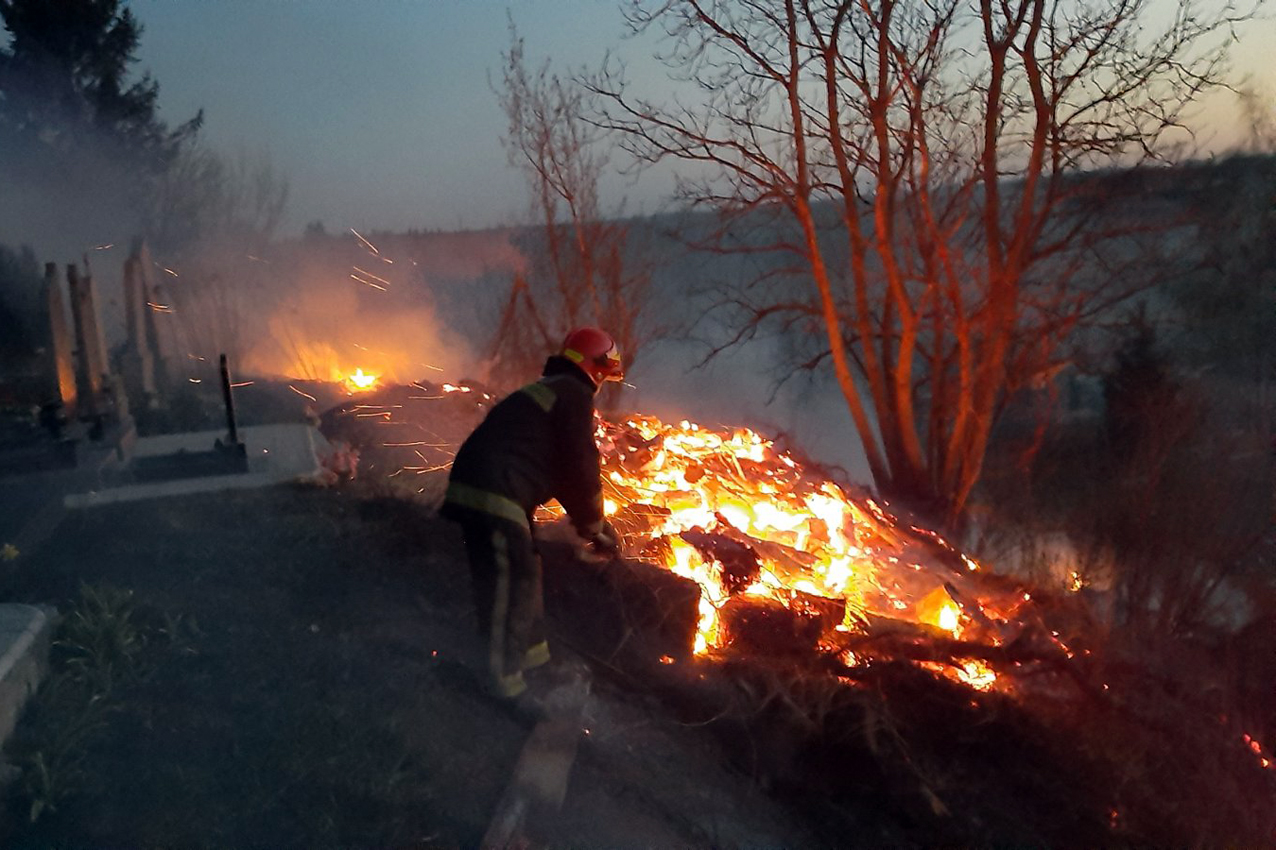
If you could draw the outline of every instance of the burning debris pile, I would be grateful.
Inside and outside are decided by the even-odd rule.
[[[789,453],[747,428],[718,432],[686,422],[671,426],[653,417],[631,416],[622,423],[602,426],[606,510],[633,554],[696,582],[701,589],[694,650],[698,654],[724,650],[822,655],[848,669],[871,663],[876,656],[910,657],[980,690],[995,686],[997,664],[1064,660],[1073,653],[1041,623],[1028,590],[1005,578],[992,575],[935,533],[892,516],[878,501],[812,473]]]

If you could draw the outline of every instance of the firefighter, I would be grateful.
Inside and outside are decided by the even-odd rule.
[[[596,550],[614,554],[618,546],[616,534],[603,515],[599,455],[594,436],[594,395],[604,382],[624,379],[618,346],[606,332],[591,326],[570,331],[557,354],[548,358],[541,378],[502,399],[465,441],[456,455],[441,513],[461,525],[470,566],[479,627],[488,644],[488,668],[495,693],[513,699],[528,689],[523,673],[551,661],[544,628],[541,564],[532,535],[532,515],[537,507],[554,498],[565,508],[578,534]]]

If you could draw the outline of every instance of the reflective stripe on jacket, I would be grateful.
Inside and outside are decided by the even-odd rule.
[[[487,492],[460,482],[450,482],[445,497],[445,503],[503,518],[527,528],[529,527],[528,516],[516,502],[499,494]]]

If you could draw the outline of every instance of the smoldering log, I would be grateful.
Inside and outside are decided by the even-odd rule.
[[[841,604],[835,601],[811,597],[788,606],[777,600],[756,595],[742,594],[726,601],[719,610],[725,645],[733,651],[777,656],[800,655],[813,657],[824,635],[841,621]]]
[[[822,631],[826,632],[845,622],[847,615],[846,600],[824,597],[799,591],[794,591],[789,607],[808,616],[818,617],[821,623]]]
[[[650,563],[658,564],[669,563],[674,556],[673,550],[668,538],[664,536],[659,536],[641,544],[636,550],[632,550],[635,559]]]
[[[568,642],[588,654],[620,667],[639,670],[668,658],[677,661],[689,659],[693,652],[701,592],[698,584],[652,564],[618,558],[601,564],[581,561],[570,544],[544,541],[540,546],[544,568],[544,591],[547,611]]]
[[[626,504],[609,519],[614,527],[631,543],[637,539],[649,537],[653,529],[662,525],[671,513],[667,508],[638,502],[631,502]]]
[[[722,583],[728,595],[735,595],[754,583],[760,576],[761,564],[757,553],[748,545],[717,533],[707,532],[698,526],[680,533],[679,537],[694,547],[706,561],[716,561],[721,565]]]
[[[625,466],[642,467],[654,457],[662,442],[660,438],[645,439],[635,430],[627,426],[613,426],[608,428],[607,434],[615,448],[615,455],[624,459]]]
[[[806,576],[818,562],[818,558],[813,554],[780,543],[754,538],[730,525],[725,519],[720,518],[713,531],[730,540],[746,545],[759,556],[770,562],[771,566],[781,573],[780,577],[787,582]]]
[[[977,599],[959,591],[953,582],[944,582],[944,587],[949,596],[965,615],[980,629],[983,634],[992,635],[1003,641],[1010,637],[1010,627],[1006,624],[999,624],[990,619],[984,612]]]
[[[729,461],[720,456],[713,456],[705,459],[700,465],[702,470],[701,474],[709,474],[725,483],[734,482],[740,486],[751,487],[752,482],[769,481],[778,486],[785,489],[795,486],[800,479],[800,475],[790,467],[774,463],[763,463],[744,458],[733,458]]]
[[[894,632],[874,635],[835,633],[833,639],[839,649],[848,649],[859,656],[895,661],[924,661],[959,666],[963,661],[981,660],[1002,673],[1008,673],[1023,665],[1042,665],[1058,672],[1064,672],[1075,679],[1079,677],[1079,670],[1071,658],[1059,646],[1032,640],[1020,640],[1007,645],[991,645],[974,641],[928,635]]]
[[[890,639],[895,638],[908,641],[917,640],[942,640],[951,638],[950,633],[932,624],[884,616],[866,611],[859,619],[859,626],[862,633],[854,637],[863,637],[869,640]]]
[[[962,662],[973,659],[983,661],[1001,675],[1023,677],[1044,672],[1056,674],[1072,682],[1079,692],[1097,705],[1111,706],[1111,698],[1092,678],[1085,665],[1079,663],[1056,645],[1044,646],[1037,642],[1017,642],[1004,646],[992,646],[969,641],[955,640],[909,641],[896,638],[880,639],[863,636],[840,635],[839,645],[859,655],[897,662],[912,661],[928,661],[960,668]],[[827,657],[824,664],[833,674],[854,679],[862,678],[860,668],[848,667]]]

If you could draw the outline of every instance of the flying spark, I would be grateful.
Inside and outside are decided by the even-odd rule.
[[[389,280],[385,279],[357,266],[353,266],[354,270],[383,284],[388,285],[392,284]]]
[[[379,250],[370,242],[361,235],[353,228],[349,228],[352,233],[372,252],[380,256]]]
[[[386,287],[361,278],[355,274],[351,273],[349,276],[350,278],[380,291],[387,291]]]

